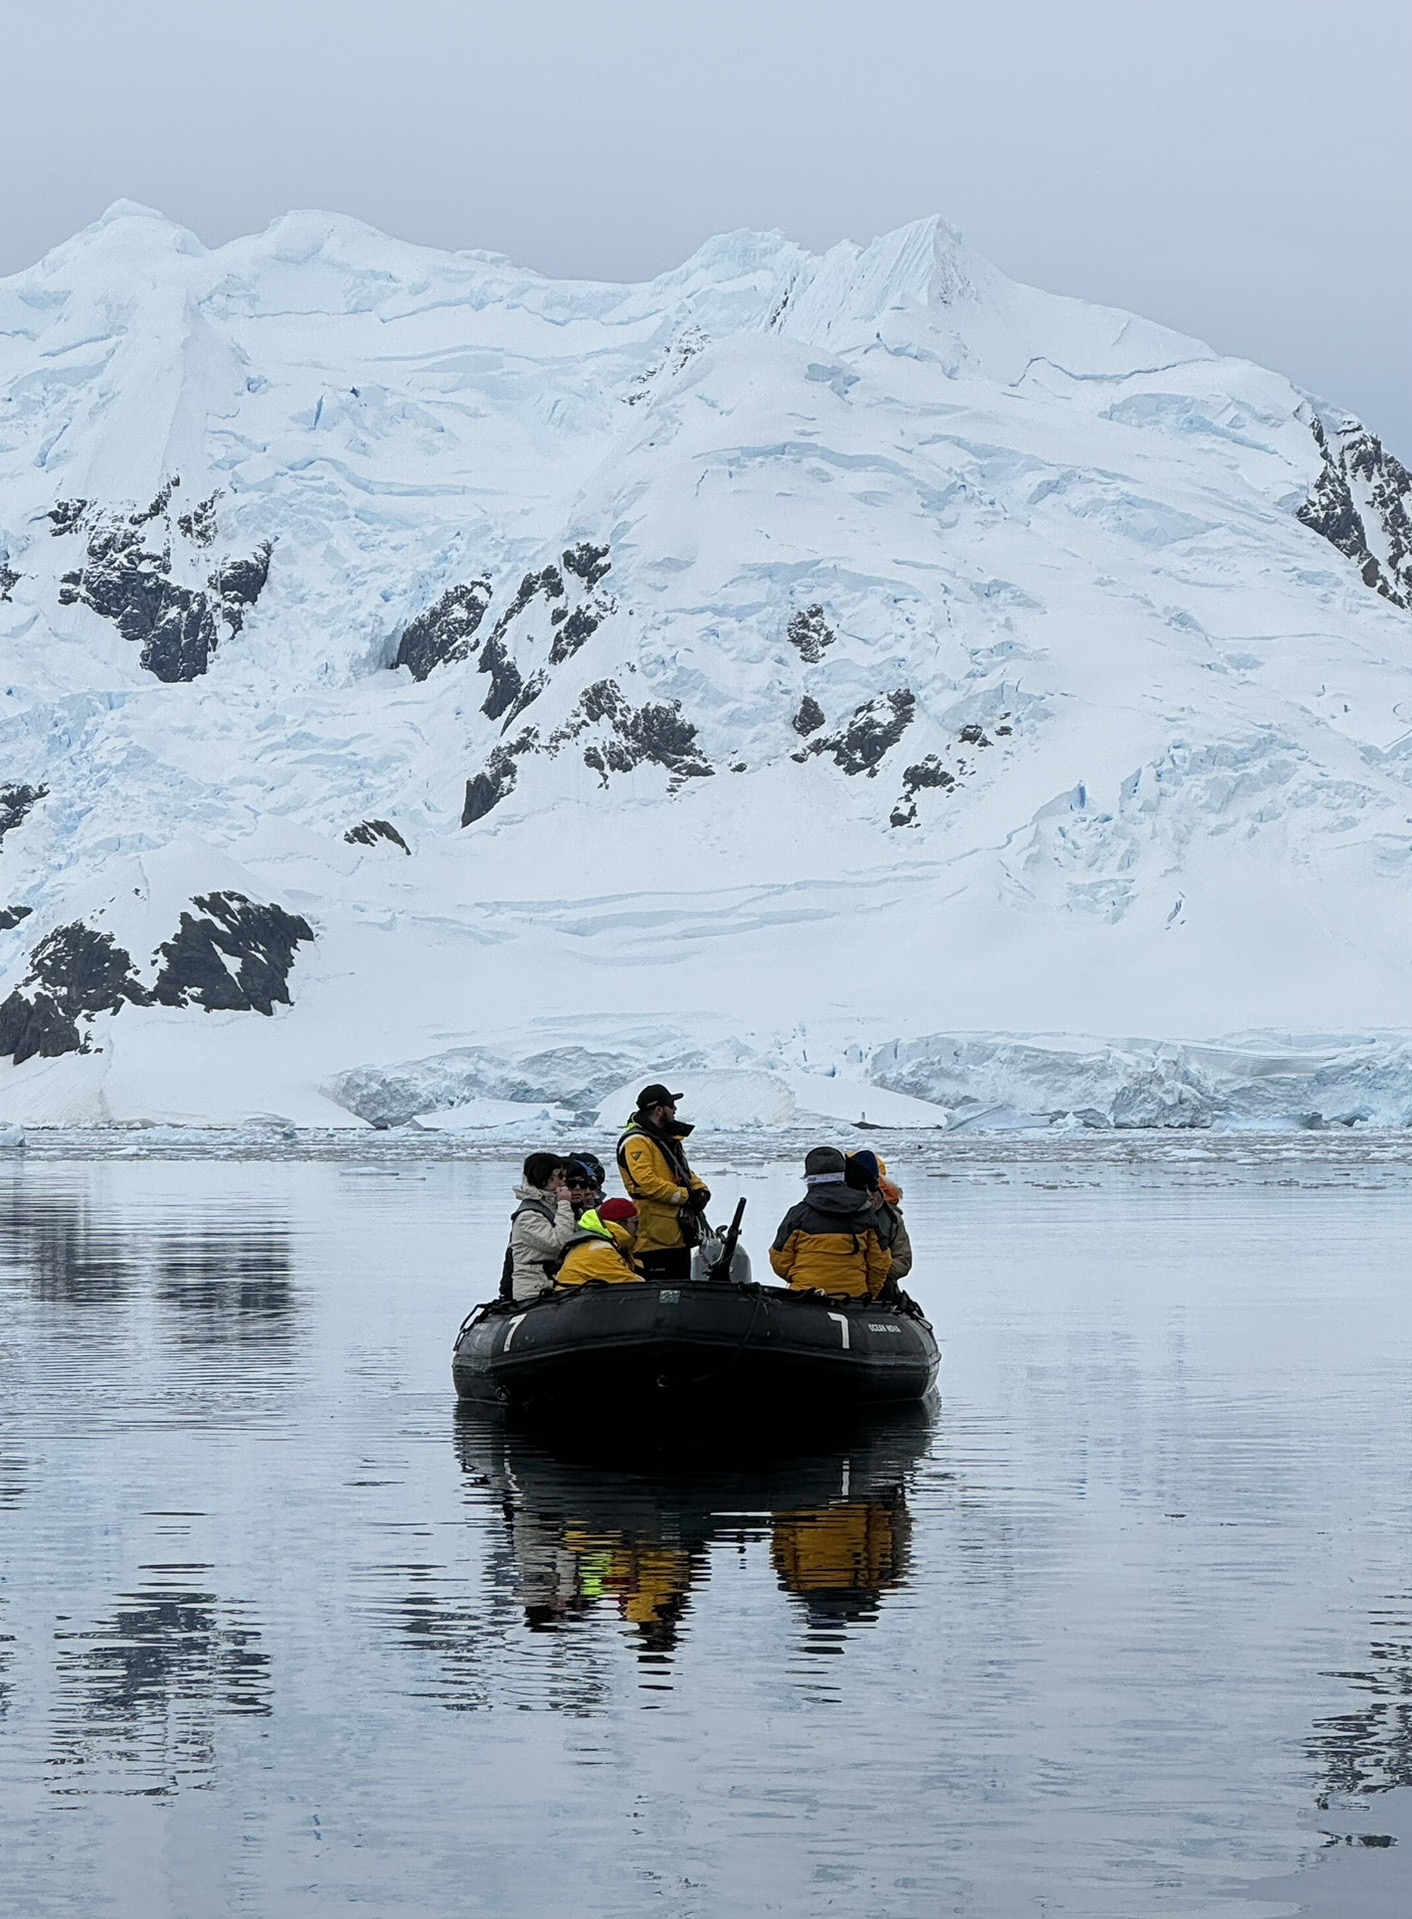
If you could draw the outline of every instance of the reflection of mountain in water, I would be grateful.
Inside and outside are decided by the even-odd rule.
[[[183,1584],[153,1581],[122,1601],[111,1617],[82,1632],[59,1634],[58,1693],[52,1763],[73,1788],[91,1789],[95,1772],[106,1786],[161,1795],[183,1784],[197,1783],[215,1767],[218,1721],[233,1715],[267,1715],[271,1708],[270,1658],[259,1649],[260,1632],[247,1621],[245,1607],[221,1602],[214,1593]],[[192,1574],[204,1568],[170,1569]]]
[[[1406,1598],[1384,1613],[1374,1615],[1375,1640],[1371,1643],[1368,1670],[1329,1674],[1351,1684],[1366,1702],[1354,1710],[1317,1721],[1308,1750],[1319,1769],[1322,1801],[1340,1794],[1354,1795],[1412,1786],[1412,1619]]]
[[[277,1226],[249,1225],[236,1231],[203,1227],[184,1235],[163,1237],[157,1256],[157,1298],[176,1312],[174,1331],[182,1344],[205,1345],[285,1343],[293,1332],[292,1256],[289,1233]]]
[[[847,1631],[875,1617],[884,1594],[905,1583],[910,1522],[904,1488],[929,1439],[930,1416],[924,1408],[909,1409],[793,1447],[737,1442],[733,1454],[708,1459],[704,1446],[601,1442],[574,1448],[485,1413],[462,1412],[457,1424],[463,1467],[500,1503],[504,1530],[490,1569],[506,1625],[516,1616],[534,1632],[570,1632],[607,1613],[627,1627],[643,1664],[663,1676],[693,1603],[707,1586],[712,1544],[767,1541],[779,1586],[800,1601],[813,1651],[841,1652]],[[474,1664],[449,1620],[413,1603],[401,1623],[439,1651],[448,1680]],[[603,1686],[579,1652],[574,1662],[581,1685],[598,1694]],[[551,1687],[550,1702],[585,1706],[591,1698],[575,1687],[560,1700]],[[460,1622],[470,1634],[477,1626],[468,1615]]]
[[[11,1695],[9,1676],[13,1655],[14,1636],[3,1629],[3,1624],[5,1617],[3,1603],[0,1603],[0,1721],[4,1720],[8,1713]]]
[[[282,1345],[293,1336],[295,1314],[292,1239],[284,1222],[194,1210],[190,1222],[130,1225],[82,1193],[32,1189],[21,1176],[0,1186],[0,1297],[8,1286],[20,1286],[38,1305],[81,1312],[115,1307],[150,1294],[168,1314],[166,1332],[183,1346]]]
[[[128,1295],[135,1272],[129,1236],[106,1220],[100,1221],[88,1200],[80,1195],[35,1193],[16,1180],[0,1190],[0,1280],[22,1282],[37,1301],[64,1306],[93,1306],[120,1302]]]

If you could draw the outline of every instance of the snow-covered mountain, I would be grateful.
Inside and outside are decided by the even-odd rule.
[[[1015,1074],[1059,1111],[1221,1115],[1201,1051],[1159,1043],[1285,1028],[1235,1053],[1301,1088],[1331,1070],[1384,1075],[1377,1116],[1405,1119],[1392,1042],[1291,1039],[1412,1026],[1412,478],[1367,430],[1270,373],[1142,320],[1011,283],[936,219],[818,257],[777,236],[730,234],[649,285],[552,283],[494,255],[420,250],[331,215],[297,214],[219,249],[126,202],[0,292],[0,1116],[23,1121],[234,1120],[262,1111],[304,1122],[392,1123],[436,1109],[591,1112],[648,1066],[734,1074],[715,1091],[749,1118],[867,1107],[893,1120],[1025,1106]],[[1039,1031],[1155,1043],[1037,1048],[947,1037]]]

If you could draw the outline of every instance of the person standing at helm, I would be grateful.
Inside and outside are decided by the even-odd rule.
[[[690,1277],[691,1251],[701,1240],[701,1216],[710,1199],[710,1189],[691,1171],[682,1142],[694,1129],[676,1118],[678,1095],[659,1082],[642,1088],[633,1117],[617,1146],[617,1162],[627,1192],[637,1204],[639,1215],[637,1254],[644,1273],[648,1278],[685,1279]]]
[[[883,1239],[883,1232],[866,1193],[846,1184],[844,1154],[829,1146],[810,1149],[804,1164],[807,1196],[785,1215],[769,1252],[772,1268],[792,1289],[871,1299],[880,1293],[891,1269],[891,1255]]]

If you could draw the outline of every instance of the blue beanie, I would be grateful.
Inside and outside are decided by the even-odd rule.
[[[848,1154],[845,1164],[845,1180],[849,1187],[866,1191],[876,1188],[881,1177],[879,1163],[875,1154],[867,1149]]]

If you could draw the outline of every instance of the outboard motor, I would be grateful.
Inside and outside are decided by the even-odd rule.
[[[724,1233],[703,1223],[702,1238],[692,1253],[691,1278],[695,1283],[745,1284],[751,1281],[751,1262],[740,1242],[740,1229],[746,1202],[743,1197],[738,1203],[729,1228]]]

